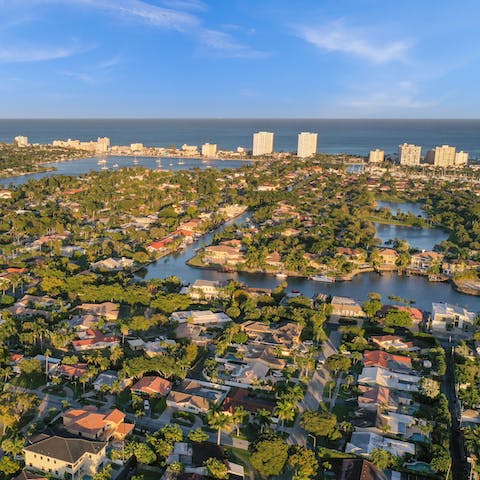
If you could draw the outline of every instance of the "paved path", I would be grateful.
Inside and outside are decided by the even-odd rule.
[[[293,427],[289,432],[288,443],[307,446],[308,435],[300,424],[301,414],[306,410],[318,410],[320,404],[323,400],[323,393],[327,382],[331,380],[330,372],[322,364],[322,367],[316,370],[309,382],[306,394],[303,399],[298,404],[298,408],[299,412]],[[338,348],[341,343],[342,333],[337,330],[332,330],[328,339],[322,345],[322,349],[318,356],[318,361],[323,361],[330,356],[338,352]]]

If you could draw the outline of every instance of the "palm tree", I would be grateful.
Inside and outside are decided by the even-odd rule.
[[[271,412],[269,410],[265,409],[261,409],[256,412],[256,414],[255,418],[258,423],[260,427],[260,431],[263,432],[265,427],[270,425],[272,422],[271,416]]]
[[[295,407],[294,402],[288,399],[282,399],[278,400],[275,408],[275,412],[277,416],[281,419],[281,424],[283,428],[286,421],[293,421],[295,417]]]
[[[241,406],[235,408],[232,415],[232,419],[235,425],[236,431],[237,436],[239,436],[239,432],[240,426],[248,415],[248,412]]]
[[[208,416],[208,422],[210,427],[217,430],[217,445],[220,445],[221,437],[221,433],[222,429],[226,428],[231,422],[230,416],[222,412],[209,411]]]
[[[44,355],[45,357],[45,371],[46,381],[48,381],[49,367],[49,357],[50,357],[52,353],[50,349],[47,348],[45,351]]]

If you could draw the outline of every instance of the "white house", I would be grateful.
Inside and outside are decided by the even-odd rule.
[[[190,323],[194,325],[200,325],[209,326],[220,325],[232,322],[232,320],[229,316],[222,312],[215,313],[209,310],[205,311],[195,310],[189,311],[180,311],[172,313],[170,319],[180,324],[185,323]]]
[[[420,377],[413,375],[394,372],[382,367],[374,366],[364,367],[358,378],[358,384],[377,385],[404,391],[417,392],[419,389]]]
[[[391,438],[384,437],[380,435],[370,432],[353,432],[350,442],[348,442],[345,449],[346,453],[351,453],[359,455],[370,455],[374,450],[383,449],[396,456],[402,457],[406,454],[415,455],[415,444]]]
[[[474,312],[471,312],[462,307],[460,307],[446,303],[432,303],[431,329],[435,331],[447,331],[454,327],[455,328],[464,329],[472,325],[476,316]]]

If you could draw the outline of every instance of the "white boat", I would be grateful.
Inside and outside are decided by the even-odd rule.
[[[114,163],[116,164],[113,164],[113,168],[119,168],[119,164],[118,163]]]
[[[102,170],[108,170],[108,166],[104,165],[101,169]]]
[[[135,156],[133,163],[135,164],[133,165],[138,165],[138,163],[139,163],[137,158]]]
[[[275,274],[276,277],[281,279],[285,279],[289,276],[287,274],[283,273],[279,273]]]
[[[99,165],[106,164],[107,162],[107,160],[105,159],[99,159],[97,163]]]
[[[327,275],[314,275],[310,277],[311,280],[319,282],[329,283],[333,283],[335,282],[335,278],[326,276]]]
[[[179,160],[178,164],[180,165],[184,165],[185,164],[184,160]]]

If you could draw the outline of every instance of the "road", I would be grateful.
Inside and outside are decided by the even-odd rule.
[[[330,373],[323,364],[321,367],[315,371],[308,385],[307,391],[303,399],[298,404],[299,413],[293,427],[289,433],[288,443],[307,446],[308,435],[306,431],[301,427],[300,422],[301,414],[306,410],[318,410],[320,404],[323,400],[323,394],[326,383],[332,379]],[[318,360],[321,362],[332,355],[338,352],[342,337],[342,333],[335,329],[331,331],[329,338],[322,345],[322,349],[318,356]]]
[[[470,467],[467,461],[463,435],[460,426],[460,407],[455,388],[455,382],[454,361],[451,344],[447,341],[441,341],[442,346],[446,352],[446,358],[447,368],[443,383],[443,389],[447,397],[451,416],[451,429],[450,446],[452,478],[456,480],[465,480],[469,478]]]

